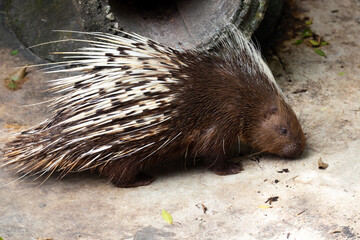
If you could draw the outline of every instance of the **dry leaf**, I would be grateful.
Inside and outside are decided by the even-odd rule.
[[[206,214],[207,208],[203,203],[201,203],[204,214]]]
[[[279,197],[277,196],[272,197],[268,198],[266,202],[264,203],[269,203],[269,205],[273,204],[271,203],[274,202],[278,201]]]
[[[323,162],[321,156],[318,161],[318,168],[321,169],[325,170],[329,165],[328,164]]]
[[[318,49],[314,49],[314,52],[319,55],[322,56],[324,56],[325,58],[326,55],[322,50]]]
[[[7,78],[5,79],[5,83],[6,87],[12,90],[16,90],[20,88],[21,88],[21,86],[26,80],[25,75],[26,77],[26,74],[27,66],[26,66],[22,68],[13,73]]]

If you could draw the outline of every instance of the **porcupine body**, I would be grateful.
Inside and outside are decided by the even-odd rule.
[[[238,165],[227,162],[227,153],[230,146],[239,139],[259,151],[290,158],[299,157],[305,146],[305,137],[296,116],[286,101],[275,81],[271,72],[251,43],[234,26],[226,28],[232,38],[221,40],[221,52],[213,52],[205,50],[194,50],[178,51],[136,34],[130,34],[131,39],[103,33],[88,33],[96,38],[88,41],[89,46],[68,54],[76,58],[69,63],[78,66],[64,71],[78,71],[82,73],[55,81],[55,88],[66,93],[54,101],[54,115],[38,126],[23,132],[7,145],[5,165],[13,165],[16,171],[24,175],[35,175],[50,174],[58,170],[64,175],[71,171],[81,171],[85,169],[97,169],[103,175],[107,176],[114,185],[120,187],[130,187],[146,185],[152,182],[153,178],[144,174],[146,170],[166,161],[170,161],[174,155],[201,157],[215,173],[222,175],[238,173],[241,169]]]

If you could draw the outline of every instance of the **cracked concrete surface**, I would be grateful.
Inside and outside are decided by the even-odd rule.
[[[291,3],[297,8],[295,14],[298,18],[307,17],[313,19],[311,29],[331,44],[320,48],[327,54],[326,58],[315,54],[313,49],[305,44],[293,45],[294,38],[276,47],[276,54],[282,62],[283,67],[273,57],[268,60],[279,84],[298,115],[307,135],[307,147],[301,158],[291,161],[263,155],[258,162],[246,157],[241,158],[245,170],[236,175],[222,177],[200,168],[166,172],[157,176],[157,180],[149,186],[129,189],[116,188],[105,180],[89,173],[74,174],[57,181],[56,176],[43,183],[27,179],[10,184],[17,177],[3,169],[0,170],[0,236],[5,239],[31,239],[36,238],[71,239],[295,239],[360,239],[360,138],[360,42],[360,2],[355,0],[331,1],[296,0]],[[46,88],[45,81],[48,77],[40,72],[31,71],[26,82],[20,90],[10,91],[0,83],[0,148],[16,133],[45,119],[50,113],[44,105],[24,106],[48,100],[52,94],[41,92]],[[1,81],[14,71],[13,67],[36,62],[36,58],[24,49],[4,28],[2,23],[0,27],[0,77]],[[169,225],[161,217],[161,209],[168,211],[174,219],[174,224]],[[278,196],[278,201],[272,203],[270,208],[262,208],[268,198]],[[330,166],[325,170],[318,169],[317,162],[320,158]],[[8,53],[19,47],[19,53],[13,57]],[[202,203],[208,208],[205,214],[198,203]],[[293,93],[303,88],[306,92]],[[280,172],[286,168],[290,172]]]

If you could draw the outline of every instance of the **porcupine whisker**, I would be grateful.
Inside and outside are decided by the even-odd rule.
[[[247,157],[251,157],[250,158],[258,155],[264,153],[268,151],[268,149],[264,149],[266,150],[259,151],[255,153],[251,153],[250,155],[247,155]]]
[[[189,145],[187,145],[184,157],[185,161],[184,159],[184,167],[186,173],[187,171],[187,167],[186,169],[187,163],[188,151]]]
[[[224,138],[222,142],[224,143],[222,145],[223,149],[223,153],[226,154],[225,149],[225,141]]]
[[[196,165],[196,161],[197,153],[196,151],[194,156],[193,163],[195,167]]]

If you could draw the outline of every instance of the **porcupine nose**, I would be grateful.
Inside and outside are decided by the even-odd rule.
[[[299,142],[291,144],[288,145],[283,148],[283,157],[289,158],[293,159],[300,156],[304,150],[305,146],[305,141],[300,141],[302,142]]]

